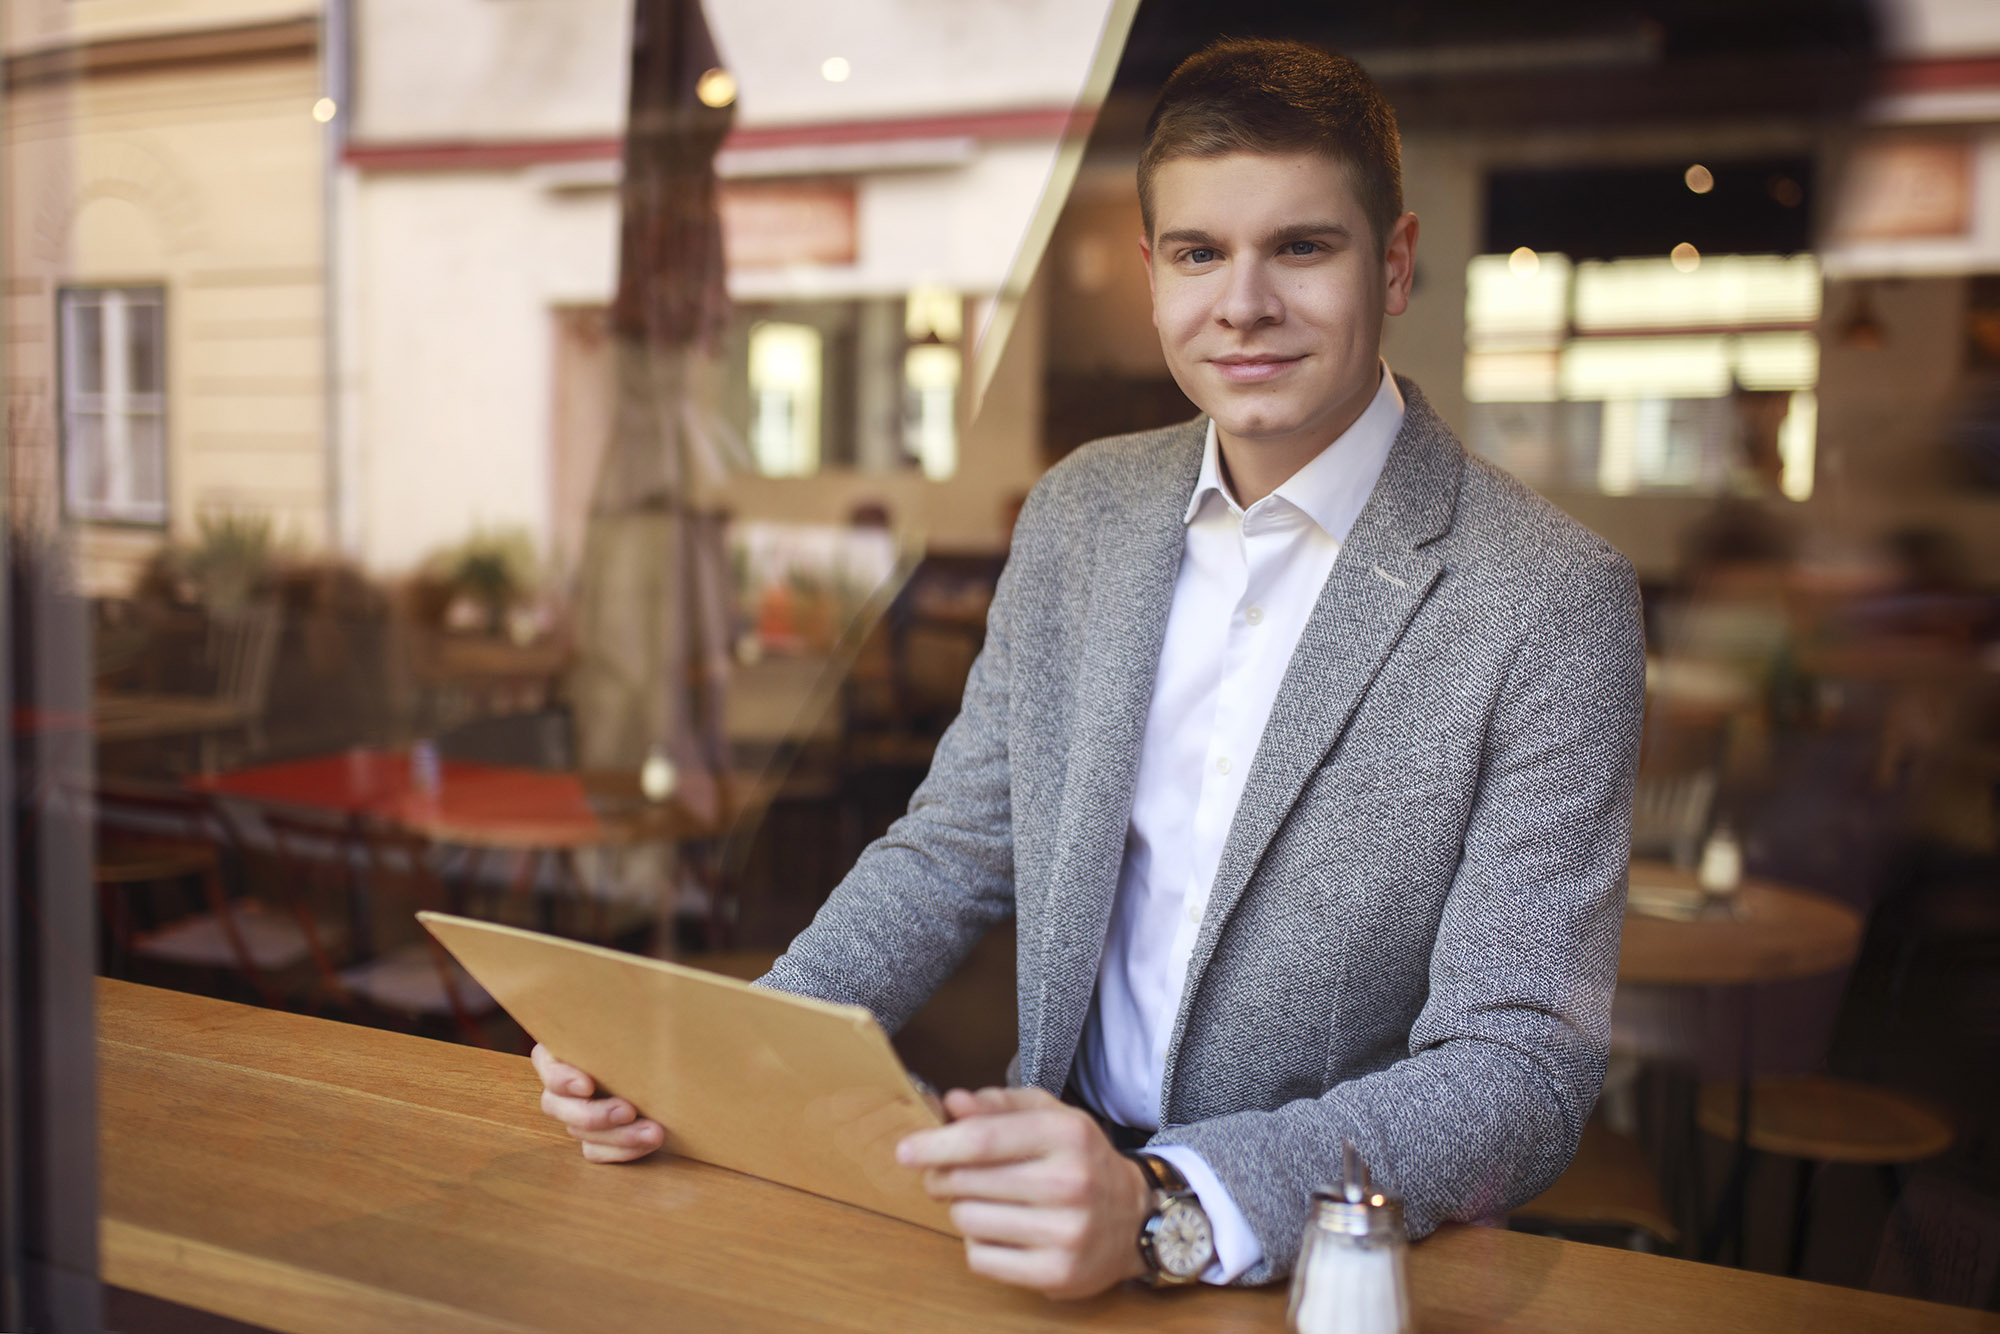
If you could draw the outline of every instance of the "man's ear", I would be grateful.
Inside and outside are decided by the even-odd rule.
[[[1138,241],[1140,254],[1146,273],[1152,322],[1157,329],[1159,322],[1157,300],[1152,262],[1152,252],[1149,237],[1142,233]]]
[[[1392,226],[1383,259],[1386,274],[1385,315],[1399,316],[1407,310],[1414,271],[1414,263],[1419,226],[1417,216],[1412,212],[1404,212]]]

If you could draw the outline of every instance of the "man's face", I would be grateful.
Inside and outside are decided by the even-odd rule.
[[[1161,164],[1152,179],[1155,236],[1140,244],[1148,266],[1154,320],[1170,370],[1187,397],[1214,418],[1222,441],[1234,455],[1245,449],[1304,462],[1352,424],[1375,394],[1382,319],[1406,309],[1417,222],[1407,213],[1392,227],[1386,252],[1378,247],[1346,166],[1318,154],[1240,154],[1211,158],[1177,158]]]

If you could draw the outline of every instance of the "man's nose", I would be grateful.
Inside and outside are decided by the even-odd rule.
[[[1284,308],[1280,293],[1263,265],[1253,262],[1233,264],[1217,310],[1218,321],[1238,329],[1248,329],[1264,323],[1272,323],[1283,319]]]

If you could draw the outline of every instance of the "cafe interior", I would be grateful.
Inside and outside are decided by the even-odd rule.
[[[1274,3],[1227,14],[1191,1],[433,0],[20,0],[5,7],[0,173],[12,816],[0,879],[0,1090],[6,1097],[3,1328],[82,1330],[1050,1327],[1307,1328],[1283,1290],[1140,1291],[1062,1306],[966,1274],[955,1238],[698,1161],[592,1169],[537,1111],[531,1032],[416,917],[439,911],[746,981],[762,976],[923,781],[980,652],[1014,520],[1041,473],[1090,440],[1192,418],[1151,322],[1134,173],[1148,109],[1173,67],[1217,36],[1301,37],[1355,56],[1395,107],[1419,244],[1413,298],[1382,347],[1466,444],[1617,547],[1643,589],[1647,693],[1606,1080],[1571,1166],[1534,1200],[1409,1246],[1407,1328],[2000,1329],[2000,22],[1982,0]],[[1017,1048],[1016,935],[998,926],[891,1041],[906,1069],[937,1089],[1005,1084]]]

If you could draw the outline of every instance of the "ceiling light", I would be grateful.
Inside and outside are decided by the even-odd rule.
[[[1530,276],[1536,273],[1539,267],[1539,258],[1537,252],[1523,245],[1510,253],[1508,260],[1509,268],[1515,275],[1523,277]]]
[[[329,123],[334,119],[337,113],[337,106],[333,99],[323,96],[314,103],[311,112],[314,119],[321,124]]]
[[[696,96],[703,105],[713,108],[727,107],[735,101],[737,93],[736,80],[725,70],[718,67],[709,69],[700,76],[696,86]]]
[[[823,61],[821,68],[822,77],[829,82],[837,83],[846,81],[852,71],[848,60],[839,56],[832,56]]]
[[[1693,272],[1699,267],[1701,260],[1700,253],[1694,245],[1683,242],[1676,245],[1670,253],[1670,260],[1674,268],[1683,273]]]
[[[1684,180],[1688,189],[1697,194],[1707,194],[1713,190],[1715,182],[1711,171],[1699,163],[1689,166],[1684,174]]]

